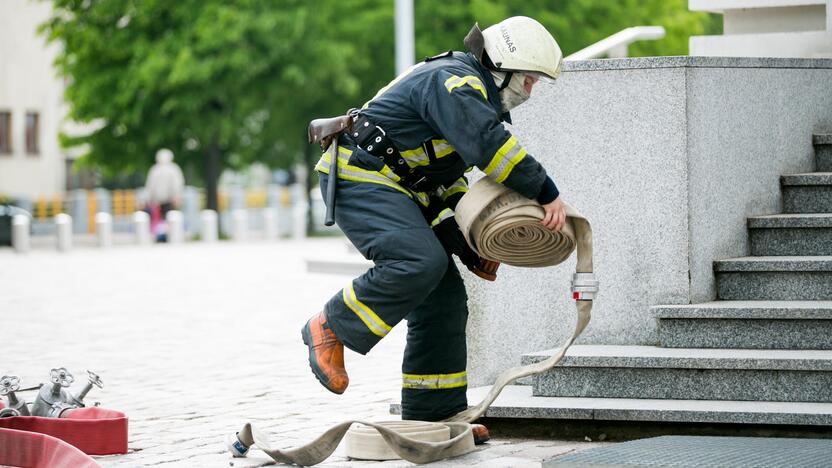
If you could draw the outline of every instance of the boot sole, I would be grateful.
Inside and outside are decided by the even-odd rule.
[[[322,386],[334,394],[343,394],[343,392],[338,392],[332,389],[329,385],[329,380],[322,377],[326,374],[324,373],[317,364],[314,349],[312,346],[311,332],[309,330],[309,325],[307,322],[302,329],[302,337],[303,343],[309,348],[309,365],[313,374]]]

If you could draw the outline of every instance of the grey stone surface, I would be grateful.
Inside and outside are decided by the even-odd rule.
[[[738,319],[832,319],[832,301],[714,301],[705,303],[682,305],[661,305],[650,308],[657,319],[709,319],[713,318]]]
[[[813,145],[832,145],[832,133],[826,133],[822,134],[813,134]]]
[[[786,214],[752,217],[748,219],[749,235],[752,256],[817,255],[832,255],[832,213],[807,213],[805,214]]]
[[[719,272],[800,272],[807,271],[828,272],[832,271],[832,256],[769,256],[767,257],[742,257],[715,261],[713,264],[714,271]]]
[[[774,370],[646,368],[625,367],[612,369],[599,367],[558,367],[546,374],[538,376],[533,387],[535,396],[577,397],[726,400],[809,402],[832,402],[832,372],[817,372]]]
[[[565,201],[580,210],[593,225],[595,272],[601,282],[601,293],[593,307],[593,320],[580,339],[584,342],[655,343],[657,330],[647,308],[654,303],[688,303],[687,245],[688,237],[685,190],[685,119],[684,69],[626,70],[592,73],[591,79],[581,73],[564,73],[556,86],[540,86],[540,95],[514,113],[515,125],[511,128],[533,156],[541,161],[556,181]],[[543,269],[523,269],[502,265],[495,283],[485,282],[464,271],[469,295],[469,383],[491,383],[498,372],[517,363],[522,353],[555,346],[573,332],[576,310],[568,289],[575,266],[574,257],[558,267]],[[651,209],[633,209],[633,202]],[[656,233],[662,233],[662,242],[656,243]],[[641,114],[655,118],[635,118]]]
[[[826,134],[817,134],[813,136],[813,142],[815,149],[815,159],[816,165],[815,167],[816,171],[825,171],[829,172],[832,171],[832,133],[828,133]]]
[[[678,56],[663,56],[661,57],[647,57],[585,60],[564,62],[563,71],[596,71],[640,69],[681,68],[746,68],[785,69],[793,68],[800,69],[832,69],[832,59],[820,58],[815,59],[797,58],[730,57]]]
[[[832,300],[832,271],[807,271],[803,272],[789,271],[745,271],[743,272],[725,272],[717,273],[718,293],[718,298],[725,300]]]
[[[748,228],[769,229],[802,228],[815,228],[832,227],[832,213],[808,213],[806,214],[782,214],[752,217],[748,218]]]
[[[788,213],[832,213],[832,172],[820,172],[816,173],[785,175],[781,177],[781,189],[783,196],[783,210]]]
[[[832,172],[815,172],[811,173],[789,174],[781,175],[781,185],[786,186],[821,186],[832,185]]]
[[[809,425],[832,425],[832,403],[702,400],[688,400],[605,398],[542,397],[532,396],[532,388],[525,386],[507,386],[487,412],[486,417],[519,418],[573,419],[674,422]],[[471,388],[468,393],[469,405],[481,400],[490,387]]]
[[[636,344],[657,343],[656,323],[650,318],[649,307],[656,304],[686,304],[713,300],[717,293],[712,261],[750,253],[745,218],[779,212],[782,200],[776,186],[781,175],[815,169],[811,134],[832,129],[832,60],[666,57],[654,58],[599,60],[567,63],[557,85],[536,87],[534,98],[514,112],[511,130],[556,180],[565,201],[579,209],[592,222],[595,244],[595,269],[602,286],[593,311],[594,317],[581,339],[581,343]],[[502,266],[497,283],[485,283],[467,275],[470,296],[469,347],[471,351],[469,381],[475,384],[490,383],[500,370],[515,364],[520,353],[558,345],[570,332],[575,313],[567,292],[574,260],[559,267],[542,270],[523,270]]]
[[[832,226],[823,228],[781,228],[749,229],[749,236],[751,247],[751,254],[755,256],[775,256],[798,255],[804,256],[815,255],[832,255]]]
[[[562,362],[554,369],[575,367],[584,368],[652,368],[661,370],[667,368],[681,369],[752,370],[817,371],[832,372],[832,351],[778,350],[708,349],[677,349],[646,346],[575,345],[570,348]],[[547,350],[523,355],[522,363],[538,362],[552,355],[555,350]]]
[[[808,62],[772,59],[729,59],[725,68],[707,66],[688,68],[686,77],[687,101],[688,204],[690,247],[688,256],[690,272],[690,303],[710,301],[717,295],[712,265],[712,260],[747,255],[750,251],[745,223],[747,217],[781,212],[781,198],[777,185],[780,175],[809,171],[815,167],[811,134],[832,128],[832,76],[827,69],[802,69]],[[730,63],[749,64],[756,63],[763,68],[745,68],[731,67]]]
[[[827,350],[832,349],[832,317],[823,320],[801,319],[700,318],[666,319],[659,319],[659,339],[661,346],[675,348],[730,348],[753,349],[818,349]]]

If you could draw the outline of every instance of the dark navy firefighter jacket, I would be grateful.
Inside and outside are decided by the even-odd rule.
[[[510,122],[510,115],[502,112],[499,90],[491,74],[470,53],[450,52],[416,64],[379,91],[360,111],[373,123],[382,128],[411,168],[416,168],[431,181],[441,185],[436,194],[430,194],[430,212],[445,219],[467,189],[464,173],[475,165],[488,176],[527,197],[546,204],[558,197],[558,190],[543,168],[520,144],[503,125],[503,121]],[[379,171],[383,165],[378,158],[359,150],[351,156],[349,164]],[[438,223],[443,219],[427,219]]]

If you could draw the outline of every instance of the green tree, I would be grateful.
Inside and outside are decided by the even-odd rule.
[[[277,167],[295,161],[305,146],[305,128],[309,119],[319,114],[340,113],[376,84],[362,76],[380,66],[389,70],[393,60],[384,52],[379,63],[367,50],[392,48],[390,36],[376,32],[392,22],[392,13],[377,8],[378,2],[354,1],[347,5],[336,0],[238,0],[232,3],[220,0],[184,0],[173,2],[162,0],[53,0],[54,15],[42,28],[50,39],[64,45],[55,66],[69,80],[66,91],[70,119],[91,125],[89,134],[63,137],[63,145],[85,147],[84,162],[110,173],[144,169],[152,163],[156,148],[169,147],[177,153],[177,161],[205,166],[209,207],[216,208],[216,181],[222,166],[239,167],[257,160]],[[348,6],[359,7],[347,22]]]
[[[49,39],[63,44],[56,64],[59,72],[68,79],[66,94],[72,120],[89,124],[90,133],[63,137],[63,145],[85,148],[84,162],[111,174],[142,170],[150,165],[157,147],[173,148],[180,163],[204,167],[209,207],[216,208],[216,181],[221,167],[239,168],[255,161],[284,167],[301,159],[311,162],[317,152],[305,143],[307,122],[316,117],[339,114],[351,107],[358,107],[394,76],[393,1],[389,0],[151,0],[52,0],[54,14],[42,28]],[[664,25],[668,33],[664,40],[638,43],[631,47],[631,55],[663,55],[686,54],[688,36],[718,31],[718,17],[687,11],[686,0],[463,0],[459,1],[415,0],[417,57],[433,55],[447,49],[461,50],[463,37],[476,20],[483,28],[514,14],[537,18],[554,34],[567,55],[626,27],[640,25]]]

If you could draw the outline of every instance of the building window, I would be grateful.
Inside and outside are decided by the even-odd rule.
[[[11,129],[11,112],[4,111],[0,111],[0,154],[11,154],[12,150],[12,145],[11,138],[12,134]]]
[[[27,112],[25,119],[25,139],[26,153],[32,155],[39,154],[39,114],[35,112]]]

